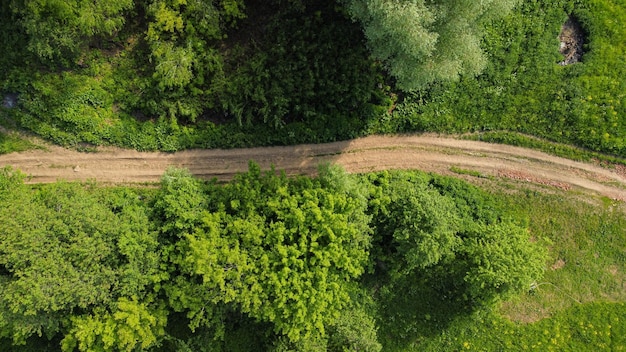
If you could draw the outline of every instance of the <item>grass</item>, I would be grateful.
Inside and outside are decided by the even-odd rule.
[[[404,350],[419,351],[561,351],[626,351],[626,323],[623,318],[626,314],[626,303],[591,303],[574,307],[560,312],[551,317],[532,324],[518,324],[502,318],[492,312],[481,312],[453,322],[447,330],[439,335],[420,344],[409,347]]]
[[[36,145],[29,141],[20,137],[17,133],[13,132],[3,133],[5,132],[0,132],[0,154],[6,154],[16,152],[20,152],[32,149],[41,149],[41,147]]]
[[[513,195],[499,195],[502,204],[512,216],[525,217],[528,221],[529,230],[537,239],[547,241],[550,249],[546,273],[538,288],[518,301],[509,303],[503,306],[503,314],[519,321],[532,321],[549,315],[577,304],[600,301],[626,302],[626,291],[624,285],[626,281],[626,217],[624,205],[605,198],[592,203],[563,193],[547,194],[528,191]]]
[[[385,351],[459,351],[463,350],[498,351],[570,351],[595,349],[601,351],[615,351],[626,350],[626,249],[626,205],[607,198],[591,198],[557,190],[549,194],[528,189],[508,181],[492,182],[481,180],[482,187],[487,187],[507,216],[526,224],[534,239],[548,245],[549,253],[544,277],[525,294],[494,308],[462,313],[455,312],[452,317],[422,316],[420,323],[408,323],[404,339],[393,338],[384,328],[378,333]],[[418,293],[414,294],[409,286],[403,296],[411,296],[411,299],[398,300],[395,307],[379,307],[385,319],[405,320],[409,312],[414,312],[431,299]]]
[[[474,133],[461,136],[461,139],[480,141],[503,144],[528,148],[542,151],[549,154],[573,160],[586,162],[593,161],[626,165],[626,160],[620,157],[604,154],[592,151],[571,145],[553,142],[532,136],[516,132],[504,131],[489,131],[491,132]]]

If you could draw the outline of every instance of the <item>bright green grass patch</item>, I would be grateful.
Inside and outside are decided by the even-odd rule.
[[[36,149],[40,148],[40,147],[24,139],[20,138],[17,134],[13,133],[6,133],[0,132],[0,154],[6,154],[14,152],[19,152],[31,149]]]
[[[465,312],[450,310],[450,304],[437,305],[438,300],[421,294],[414,288],[406,287],[401,296],[409,298],[395,301],[396,306],[379,306],[382,322],[379,335],[385,351],[456,351],[467,350],[490,351],[581,351],[585,350],[618,351],[626,344],[626,256],[626,214],[624,205],[606,198],[596,199],[582,198],[575,194],[560,192],[549,194],[520,189],[508,183],[503,183],[490,192],[495,198],[495,207],[504,210],[504,216],[525,223],[534,239],[546,244],[549,250],[544,277],[529,288],[528,292],[493,309],[488,308]],[[424,310],[425,301],[436,314],[415,314]],[[411,323],[399,323],[407,320],[407,314],[412,317]],[[385,326],[394,327],[390,331]]]
[[[431,131],[457,133],[504,130],[524,133],[562,143],[573,144],[595,151],[626,157],[626,89],[626,66],[623,61],[626,54],[626,29],[622,24],[626,19],[626,8],[615,0],[598,0],[585,2],[568,0],[546,1],[523,1],[510,16],[487,26],[483,45],[490,59],[488,67],[480,77],[464,77],[460,82],[432,87],[430,90],[407,96],[397,107],[390,122],[394,128],[384,127],[388,130],[405,131]],[[582,24],[585,37],[583,61],[563,67],[558,64],[563,58],[559,53],[559,33],[569,14]]]
[[[504,313],[518,320],[535,320],[581,302],[590,302],[608,300],[613,301],[626,302],[626,291],[624,285],[626,281],[626,216],[623,205],[607,199],[602,204],[592,203],[563,194],[544,194],[528,191],[523,193],[500,197],[502,206],[513,216],[527,218],[529,231],[539,240],[544,240],[550,243],[547,270],[537,289],[517,302],[510,303],[504,307]]]
[[[517,324],[489,313],[477,314],[472,317],[459,320],[452,323],[449,328],[434,337],[406,348],[406,351],[588,351],[626,351],[626,303],[590,303],[574,307],[560,312],[552,317],[530,324]]]

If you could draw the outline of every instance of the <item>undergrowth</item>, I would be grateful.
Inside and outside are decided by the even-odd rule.
[[[212,61],[206,77],[196,77],[188,88],[159,90],[155,88],[148,44],[142,37],[144,22],[126,26],[113,43],[90,48],[81,55],[81,64],[66,69],[37,65],[26,53],[21,32],[5,28],[5,51],[16,53],[3,58],[0,92],[19,93],[19,108],[8,112],[17,124],[61,145],[74,146],[83,143],[116,145],[133,149],[171,151],[192,148],[226,148],[267,145],[329,142],[378,133],[432,132],[449,133],[486,132],[485,140],[535,147],[575,159],[596,158],[585,152],[541,144],[513,135],[519,133],[622,158],[626,156],[626,90],[624,58],[626,9],[613,0],[577,1],[573,0],[522,2],[507,18],[485,24],[485,34],[482,45],[489,58],[489,65],[479,77],[462,77],[459,82],[435,84],[428,89],[408,94],[396,91],[391,80],[386,79],[380,66],[365,56],[362,34],[333,7],[312,5],[301,13],[275,1],[262,12],[257,3],[250,4],[248,21],[241,19],[241,30],[257,30],[280,42],[277,47],[257,36],[247,36],[235,29],[226,32],[228,38],[211,42],[221,44],[222,52],[211,51],[202,59]],[[582,62],[561,67],[558,37],[561,27],[570,15],[580,22],[585,38]],[[340,85],[332,77],[342,78]]]
[[[0,154],[6,154],[16,152],[20,152],[32,149],[36,149],[40,147],[22,138],[15,133],[10,132],[6,133],[0,132]]]

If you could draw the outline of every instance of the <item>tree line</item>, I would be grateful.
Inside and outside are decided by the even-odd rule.
[[[460,75],[474,75],[480,73],[486,61],[479,44],[484,22],[509,11],[516,0],[468,1],[461,2],[439,1],[434,2],[383,0],[320,2],[305,0],[260,2],[239,0],[125,0],[104,1],[12,0],[2,3],[2,28],[5,50],[14,53],[1,60],[0,77],[9,84],[5,89],[25,91],[24,85],[40,79],[31,76],[28,66],[59,72],[65,70],[87,70],[100,64],[103,58],[121,51],[128,57],[113,59],[115,85],[124,86],[106,88],[121,111],[130,114],[138,110],[143,114],[191,122],[206,114],[221,114],[240,123],[263,122],[276,127],[294,121],[309,121],[337,110],[345,116],[356,109],[362,115],[367,113],[362,106],[378,104],[385,94],[377,87],[388,84],[380,76],[383,71],[388,72],[402,90],[411,91],[424,88],[436,81],[457,80]],[[89,105],[102,103],[92,100]]]
[[[352,176],[335,166],[321,166],[318,176],[289,178],[274,170],[262,171],[253,163],[248,171],[226,184],[200,181],[181,168],[166,171],[157,189],[137,189],[62,182],[33,186],[24,184],[24,175],[5,167],[0,174],[0,336],[5,346],[70,351],[102,350],[215,351],[251,348],[272,351],[301,350],[340,351],[346,349],[379,351],[382,347],[376,333],[382,317],[399,325],[398,331],[410,330],[418,319],[400,315],[393,317],[392,301],[409,297],[433,319],[450,319],[527,290],[542,274],[546,252],[521,225],[505,217],[485,193],[461,181],[413,172],[384,172]]]

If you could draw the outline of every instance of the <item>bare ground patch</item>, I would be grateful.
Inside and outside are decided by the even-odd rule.
[[[559,51],[565,58],[558,64],[563,65],[568,65],[580,62],[583,56],[584,52],[583,48],[585,40],[585,36],[583,28],[576,18],[569,16],[567,21],[563,25],[559,36],[560,46]]]
[[[88,154],[49,145],[46,150],[32,150],[19,153],[0,155],[0,166],[10,165],[31,176],[31,183],[43,183],[54,182],[58,179],[83,181],[92,179],[107,183],[135,183],[158,182],[164,171],[171,166],[187,168],[198,177],[209,179],[230,180],[235,174],[247,171],[249,161],[253,160],[265,169],[269,169],[272,165],[290,175],[305,174],[314,176],[320,163],[329,162],[341,165],[349,172],[356,173],[393,169],[415,169],[474,180],[476,182],[491,182],[490,177],[544,187],[552,188],[558,191],[596,193],[618,200],[626,200],[626,178],[621,168],[606,168],[594,163],[585,163],[557,157],[531,149],[430,135],[407,135],[403,136],[373,136],[347,141],[323,144],[222,150],[189,150],[175,153],[141,152],[110,147],[98,147]],[[459,175],[451,171],[451,167],[473,171],[486,177],[478,179],[469,175]],[[57,165],[72,165],[66,168],[58,168]]]

